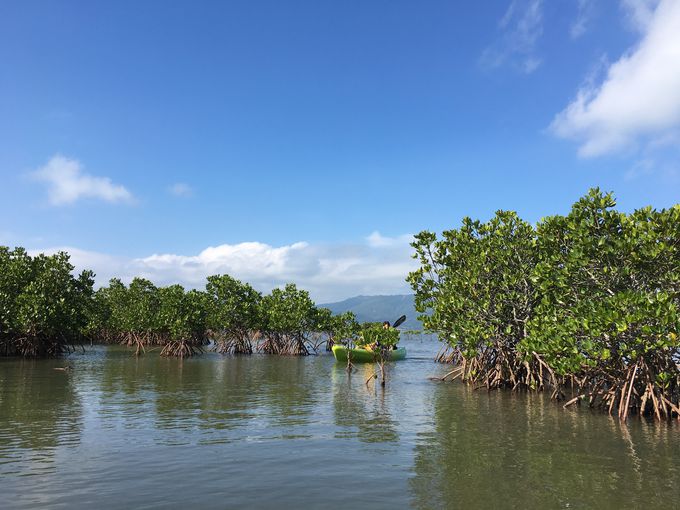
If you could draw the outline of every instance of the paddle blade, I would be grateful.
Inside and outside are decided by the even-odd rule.
[[[401,325],[406,320],[406,316],[404,315],[403,315],[397,319],[392,326],[393,327],[395,328]]]

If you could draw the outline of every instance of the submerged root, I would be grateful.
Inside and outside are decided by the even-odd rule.
[[[638,358],[633,364],[621,361],[618,370],[608,367],[584,367],[583,373],[570,375],[565,377],[558,375],[540,355],[534,352],[529,359],[523,359],[494,348],[488,348],[469,358],[454,350],[447,355],[451,358],[459,360],[455,368],[443,376],[429,379],[442,381],[459,379],[477,389],[485,388],[489,390],[505,387],[514,390],[523,389],[533,391],[551,390],[550,399],[563,400],[568,389],[572,395],[563,405],[564,409],[585,404],[592,408],[599,408],[624,422],[632,415],[651,416],[658,420],[680,419],[680,375],[678,367],[662,363],[661,359],[654,359],[654,369],[648,359]],[[672,373],[676,376],[659,375]]]
[[[71,340],[62,335],[52,336],[41,334],[29,334],[21,337],[0,339],[0,352],[5,356],[20,356],[28,358],[56,358],[74,351],[75,347]]]
[[[253,353],[253,345],[249,335],[243,334],[245,335],[229,336],[218,336],[215,340],[215,350],[221,354],[238,354],[249,355]]]
[[[450,377],[449,381],[453,381],[462,376],[463,372],[463,371],[462,367],[456,367],[456,368],[441,377],[430,377],[429,380],[445,381]]]
[[[264,340],[258,344],[257,348],[259,352],[267,354],[305,356],[316,353],[316,346],[302,334],[285,335],[278,333],[269,333],[264,336]]]
[[[180,340],[178,341],[172,341],[166,344],[161,351],[159,355],[168,357],[170,356],[183,358],[186,357],[190,357],[203,352],[202,347],[188,340]]]
[[[490,346],[472,356],[467,356],[461,350],[456,348],[448,350],[445,355],[446,359],[455,363],[456,367],[440,379],[443,380],[454,380],[459,378],[463,381],[478,388],[485,388],[489,390],[507,387],[514,390],[521,389],[541,390],[558,384],[555,374],[535,352],[530,360],[526,360],[515,352],[495,346]],[[444,357],[441,352],[439,358]]]
[[[282,354],[283,348],[282,342],[280,340],[277,335],[265,335],[263,342],[258,343],[257,348],[258,351],[267,354]]]

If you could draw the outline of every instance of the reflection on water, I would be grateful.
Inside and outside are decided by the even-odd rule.
[[[82,426],[81,403],[75,390],[72,372],[62,369],[66,365],[62,362],[54,361],[43,363],[30,360],[23,360],[10,363],[0,361],[0,476],[16,474],[24,475],[41,474],[54,470],[54,457],[59,446],[68,447],[78,447]]]
[[[303,358],[289,357],[284,358],[208,355],[209,361],[203,358],[179,359],[152,357],[129,359],[126,353],[112,348],[108,353],[110,359],[103,371],[103,380],[100,404],[106,416],[129,429],[145,430],[150,428],[157,432],[155,439],[160,444],[190,444],[197,441],[201,443],[224,443],[240,438],[243,432],[229,433],[235,430],[247,430],[248,440],[281,437],[307,437],[299,431],[308,426],[316,404],[322,396],[318,392],[318,381],[327,374],[318,373]]]
[[[378,443],[397,442],[399,438],[396,425],[392,419],[390,410],[391,398],[391,393],[372,380],[368,385],[364,383],[375,371],[375,367],[370,364],[357,365],[357,371],[348,376],[346,369],[343,365],[337,364],[332,371],[333,387],[333,399],[335,418],[335,422],[338,428],[334,437],[341,438],[356,438],[360,441],[368,443]]]
[[[677,426],[654,426],[634,421],[625,427],[615,419],[594,412],[566,411],[550,402],[545,394],[515,395],[508,392],[477,392],[461,385],[437,384],[433,391],[432,409],[435,419],[435,429],[422,433],[415,449],[414,477],[411,481],[414,506],[420,508],[448,508],[453,501],[462,507],[554,508],[558,507],[581,508],[679,507],[680,499],[677,489],[680,484],[680,472],[676,464],[680,457]]]
[[[434,383],[427,379],[448,369],[431,361],[439,346],[430,339],[407,338],[408,360],[388,365],[387,388],[365,383],[376,367],[361,364],[351,376],[328,355],[306,357],[222,356],[212,353],[188,360],[162,359],[155,352],[137,359],[124,349],[99,347],[66,360],[0,360],[0,488],[4,508],[64,507],[69,508],[186,508],[271,508],[292,507],[373,508],[540,507],[680,507],[678,462],[680,458],[679,427],[652,426],[634,421],[627,428],[599,413],[565,411],[541,395],[475,392],[461,384]],[[73,368],[67,371],[53,370],[67,365]]]

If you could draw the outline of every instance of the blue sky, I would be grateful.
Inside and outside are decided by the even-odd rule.
[[[396,1],[37,2],[3,1],[0,11],[0,243],[47,251],[68,247],[77,265],[95,268],[101,284],[111,276],[141,274],[161,283],[177,282],[196,287],[209,272],[229,272],[266,290],[287,280],[296,281],[321,301],[359,294],[406,292],[403,278],[410,267],[408,236],[423,229],[439,231],[458,225],[464,215],[487,219],[497,208],[512,209],[534,223],[547,214],[563,213],[593,185],[615,192],[624,211],[649,204],[659,208],[676,204],[680,197],[680,12],[679,0],[512,0],[480,2]]]

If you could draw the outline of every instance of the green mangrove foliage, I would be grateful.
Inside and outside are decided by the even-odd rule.
[[[90,331],[101,339],[134,347],[137,354],[144,352],[146,347],[152,345],[162,346],[161,354],[184,357],[198,353],[212,338],[219,353],[252,354],[256,349],[263,353],[286,355],[307,355],[318,347],[311,339],[321,331],[331,338],[342,336],[346,318],[336,318],[316,308],[306,291],[300,290],[293,284],[289,284],[283,289],[275,289],[268,295],[263,296],[248,284],[239,281],[228,275],[208,276],[205,291],[185,290],[179,285],[158,288],[149,281],[137,278],[127,287],[118,280],[111,280],[110,285],[97,291],[93,301]]]
[[[128,287],[117,279],[112,279],[108,287],[102,287],[95,293],[88,330],[93,340],[109,343],[118,343],[135,348],[135,354],[141,354],[148,346],[162,346],[161,354],[181,357],[190,356],[200,351],[207,342],[208,305],[209,301],[206,293],[194,290],[186,291],[181,285],[173,285],[166,287],[157,287],[147,279],[134,278]]]
[[[428,330],[437,332],[451,349],[440,354],[440,360],[454,362],[460,366],[460,377],[482,383],[491,388],[507,385],[529,384],[531,373],[516,345],[527,335],[527,324],[533,308],[535,297],[532,275],[535,264],[535,232],[532,226],[520,219],[514,212],[499,211],[487,224],[464,217],[461,228],[445,231],[442,240],[437,240],[435,234],[425,231],[415,236],[414,246],[421,264],[420,268],[409,275],[409,281],[415,290],[416,309],[423,313],[431,309],[431,314],[422,315],[421,319]]]
[[[210,328],[218,350],[220,353],[253,354],[253,343],[258,332],[261,328],[260,311],[261,294],[254,289],[248,284],[235,279],[228,275],[218,275],[207,277],[206,291],[210,300]]]
[[[260,310],[261,330],[264,340],[259,346],[259,350],[264,353],[277,354],[308,355],[313,344],[309,334],[317,329],[316,319],[317,315],[316,308],[307,291],[297,289],[296,284],[287,284],[284,289],[275,288],[269,295],[263,297],[260,304]]]
[[[181,285],[174,285],[160,289],[160,323],[164,325],[164,330],[167,340],[160,354],[166,356],[188,357],[202,351],[202,346],[208,343],[207,330],[209,311],[209,299],[205,292],[193,289],[186,292]]]
[[[318,331],[326,337],[326,350],[331,352],[333,345],[338,344],[344,345],[350,347],[360,330],[360,326],[356,319],[355,314],[349,311],[337,315],[333,315],[330,309],[320,307],[317,311],[316,322]]]
[[[611,194],[592,193],[578,201],[566,217],[556,216],[545,219],[538,225],[537,246],[538,261],[534,275],[539,299],[530,326],[531,333],[520,346],[525,353],[539,352],[558,376],[574,375],[580,394],[571,403],[586,398],[590,405],[605,406],[610,413],[615,409],[624,420],[630,411],[655,414],[658,418],[680,413],[680,372],[678,368],[680,321],[680,206],[658,212],[647,207],[627,214],[614,210],[616,203]]]
[[[94,291],[93,273],[87,270],[75,276],[67,253],[31,256],[22,248],[0,247],[0,355],[33,357],[56,356],[69,351],[78,343],[86,339],[92,343],[121,344],[133,348],[138,356],[150,347],[159,347],[161,355],[184,357],[200,353],[213,339],[216,350],[221,353],[252,354],[255,350],[275,354],[308,355],[324,342],[344,341],[354,335],[358,327],[352,313],[333,316],[329,310],[317,308],[306,292],[289,283],[284,289],[274,289],[269,295],[263,296],[249,285],[226,275],[209,276],[204,290],[186,290],[180,285],[158,287],[147,279],[135,278],[127,285],[115,278],[106,286]]]
[[[391,351],[397,344],[399,340],[399,330],[392,328],[385,328],[381,325],[375,325],[375,323],[367,323],[371,325],[361,330],[358,337],[355,342],[357,346],[361,348],[370,347],[375,350],[377,349],[384,348]]]
[[[647,207],[627,214],[615,210],[614,197],[594,189],[576,203],[568,215],[545,218],[534,228],[518,219],[514,213],[499,212],[487,224],[465,219],[461,228],[445,232],[441,241],[431,232],[420,232],[413,244],[421,267],[407,277],[416,293],[416,306],[427,329],[437,333],[447,344],[446,360],[457,364],[450,376],[491,388],[502,387],[537,389],[551,388],[553,398],[565,398],[568,390],[574,395],[566,405],[582,402],[617,413],[624,420],[630,412],[665,417],[680,416],[680,312],[680,206],[658,211]]]
[[[0,246],[0,354],[7,356],[18,355],[29,357],[53,357],[68,351],[81,339],[86,324],[93,291],[93,272],[85,271],[74,277],[68,254],[61,252],[49,256],[42,254],[32,257],[22,248],[11,249]]]

